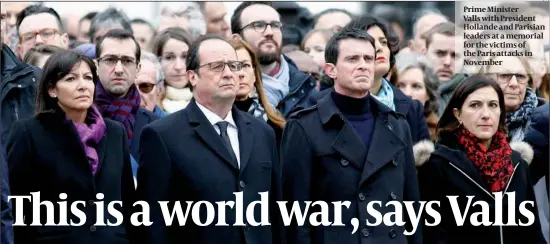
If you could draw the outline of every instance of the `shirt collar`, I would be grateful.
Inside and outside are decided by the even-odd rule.
[[[230,110],[227,115],[225,119],[223,119],[219,116],[213,112],[208,109],[197,102],[196,104],[206,117],[211,124],[214,125],[219,122],[221,121],[225,121],[229,123],[232,126],[236,128],[238,128],[237,127],[232,115],[232,111]]]

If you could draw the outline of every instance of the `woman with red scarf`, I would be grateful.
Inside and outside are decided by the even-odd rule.
[[[526,143],[518,142],[510,144],[507,140],[507,130],[505,124],[506,115],[502,90],[496,82],[483,76],[471,76],[457,86],[437,126],[438,139],[436,145],[425,144],[424,158],[416,158],[418,167],[418,177],[422,201],[439,201],[439,206],[433,205],[435,210],[440,214],[440,222],[434,226],[430,226],[435,220],[424,213],[423,218],[424,227],[423,231],[424,243],[474,243],[493,244],[512,243],[531,244],[546,243],[542,234],[532,185],[528,169],[528,165],[533,158],[533,151]],[[495,218],[496,214],[503,218]],[[532,202],[525,205],[525,201]],[[503,198],[499,199],[501,193]]]

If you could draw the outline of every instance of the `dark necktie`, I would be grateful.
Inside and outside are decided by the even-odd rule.
[[[220,130],[220,135],[225,146],[229,151],[232,156],[235,160],[236,163],[237,161],[237,159],[234,152],[228,135],[227,130],[229,123],[225,121],[221,121],[216,123],[218,126]]]

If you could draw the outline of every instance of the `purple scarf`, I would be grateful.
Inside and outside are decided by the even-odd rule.
[[[101,82],[98,82],[96,92],[96,96],[95,103],[98,107],[102,115],[122,123],[126,130],[128,139],[132,139],[133,135],[135,120],[141,101],[140,95],[135,85],[133,83],[130,87],[126,96],[122,98],[118,98],[114,97],[107,92],[102,85]]]
[[[75,126],[78,133],[80,139],[83,145],[90,165],[94,176],[98,167],[99,161],[98,154],[96,149],[99,143],[104,136],[106,130],[106,126],[102,116],[98,110],[95,105],[92,105],[87,116],[87,121],[90,121],[89,125],[85,123],[73,122],[74,126]]]

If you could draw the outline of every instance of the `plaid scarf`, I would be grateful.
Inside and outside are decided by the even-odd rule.
[[[506,124],[508,128],[511,141],[523,141],[526,133],[529,128],[532,114],[534,110],[538,104],[538,100],[536,95],[531,88],[527,88],[525,97],[524,101],[516,111],[507,114],[506,119]]]
[[[95,102],[103,116],[114,120],[122,123],[126,130],[127,134],[129,140],[133,138],[134,126],[137,113],[140,106],[141,99],[138,90],[134,84],[131,85],[125,97],[119,98],[114,97],[107,92],[100,82],[98,82],[96,93],[96,98]]]
[[[466,151],[468,158],[472,161],[479,172],[483,180],[489,188],[491,192],[497,192],[505,190],[506,187],[514,170],[511,157],[512,153],[512,150],[506,139],[506,136],[503,132],[499,131],[494,135],[491,142],[491,146],[487,149],[476,136],[463,127],[458,130],[456,135],[459,143]]]

